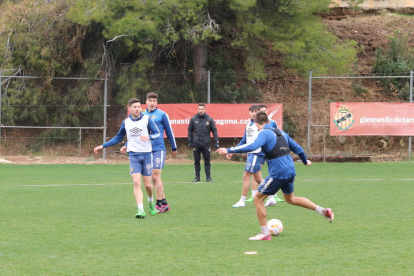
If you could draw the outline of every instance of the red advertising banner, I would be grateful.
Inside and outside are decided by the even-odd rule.
[[[218,132],[219,137],[243,137],[246,125],[249,121],[249,107],[253,104],[205,104],[207,114],[214,119]],[[180,138],[187,137],[188,133],[188,127],[190,120],[198,111],[198,104],[157,104],[158,109],[162,110],[168,114],[174,133],[175,137]],[[266,104],[269,118],[277,122],[278,128],[283,129],[283,104]],[[146,105],[142,105],[142,109],[146,109]]]
[[[378,135],[401,136],[414,136],[414,103],[387,103],[381,102],[368,103],[343,102],[339,103],[330,103],[330,135],[335,136],[370,136]]]

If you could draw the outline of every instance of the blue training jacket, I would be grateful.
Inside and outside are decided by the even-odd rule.
[[[263,128],[259,133],[255,140],[251,143],[226,149],[228,153],[244,153],[249,152],[262,146],[262,151],[266,152],[271,152],[276,145],[277,137],[275,133],[274,133],[270,124],[266,124]],[[268,164],[269,170],[269,175],[274,178],[279,179],[288,179],[296,175],[294,163],[292,157],[289,155],[273,159],[266,160]],[[307,164],[307,159],[305,154],[301,146],[291,139],[287,133],[281,131],[291,150],[299,156],[304,164]]]
[[[176,151],[177,147],[174,134],[172,129],[168,115],[168,114],[161,110],[160,111],[157,107],[154,111],[149,111],[147,107],[142,113],[151,117],[157,126],[159,131],[161,135],[157,139],[151,140],[153,149],[151,150],[156,151],[166,150],[164,139],[163,135],[165,130],[166,135],[169,140],[172,150],[172,151]]]

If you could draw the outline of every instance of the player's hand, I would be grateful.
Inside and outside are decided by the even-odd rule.
[[[307,160],[307,162],[306,166],[311,166],[312,162],[309,160]]]
[[[140,135],[140,140],[145,142],[150,140],[149,136],[143,135],[141,137]]]
[[[175,157],[178,153],[177,149],[176,151],[172,151],[171,154],[172,158],[176,158]]]
[[[124,153],[127,153],[127,148],[128,147],[124,146],[122,148],[121,146],[120,153],[126,154]]]
[[[99,151],[99,150],[103,149],[103,146],[101,145],[94,148],[94,153],[98,153]]]
[[[233,153],[228,153],[226,157],[227,157],[228,160],[231,160],[231,158],[233,155]]]
[[[219,148],[214,152],[225,155],[228,153],[226,148]]]

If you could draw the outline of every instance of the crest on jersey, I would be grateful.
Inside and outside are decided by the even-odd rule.
[[[209,122],[207,120],[206,125],[209,125]]]
[[[247,134],[249,135],[253,133],[255,131],[253,129],[249,128],[247,130]]]
[[[337,127],[341,130],[344,131],[349,129],[353,125],[354,121],[353,114],[351,113],[351,109],[347,107],[339,107],[334,116],[334,122]]]
[[[135,127],[130,130],[130,131],[135,134],[136,134],[142,131],[142,129]]]
[[[153,116],[152,114],[152,118],[155,119],[156,117],[155,113]]]

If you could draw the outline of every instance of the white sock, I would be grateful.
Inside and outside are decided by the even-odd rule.
[[[139,209],[143,210],[144,209],[143,204],[137,204],[138,208]]]
[[[261,226],[261,233],[265,235],[268,235],[270,233],[269,230],[267,226]]]
[[[240,202],[244,202],[246,200],[246,196],[241,196],[240,201]]]
[[[148,197],[148,202],[150,202],[148,203],[153,202],[153,197]]]
[[[324,208],[323,208],[319,206],[317,206],[315,210],[315,211],[321,215],[325,215],[323,213]]]
[[[254,197],[257,192],[257,190],[252,190],[252,196]]]
[[[268,198],[268,200],[270,200],[274,199],[274,195],[270,195],[266,198]]]

